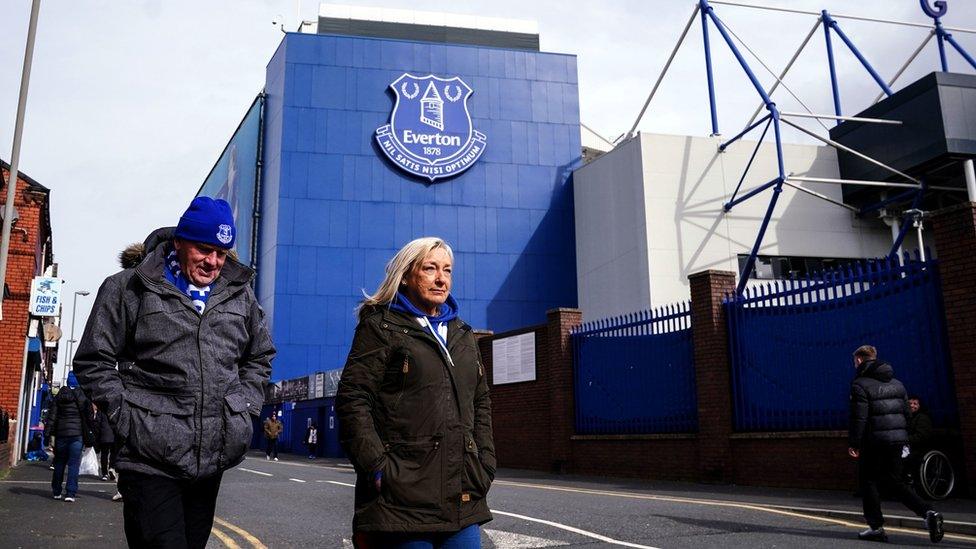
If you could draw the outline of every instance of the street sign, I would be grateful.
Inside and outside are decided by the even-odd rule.
[[[29,311],[31,315],[44,317],[57,316],[60,314],[61,297],[61,280],[56,277],[36,277],[32,280],[29,304]]]

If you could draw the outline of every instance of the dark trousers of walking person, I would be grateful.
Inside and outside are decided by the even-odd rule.
[[[78,489],[78,481],[83,445],[82,436],[58,436],[55,440],[54,473],[52,480],[52,495],[57,496],[61,495],[65,471],[67,467],[67,482],[65,488],[65,497],[75,497]]]
[[[123,499],[124,528],[129,548],[202,549],[206,546],[213,525],[216,502],[222,475],[220,474],[194,481],[179,480],[127,471],[119,473],[118,487]]]
[[[267,438],[266,455],[270,458],[278,458],[278,438]]]
[[[106,477],[110,467],[114,467],[117,450],[117,446],[113,443],[99,443],[96,448],[99,455],[100,462],[99,465],[99,475],[102,477]]]
[[[920,517],[925,517],[927,511],[931,509],[907,484],[902,474],[902,445],[879,445],[861,448],[859,461],[859,484],[863,502],[863,510],[866,521],[872,529],[877,529],[884,525],[884,518],[881,511],[881,502],[878,485],[884,485],[907,507]]]

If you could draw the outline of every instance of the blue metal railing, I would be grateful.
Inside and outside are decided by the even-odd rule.
[[[693,355],[690,306],[687,302],[662,308],[584,324],[572,334],[574,351],[576,423],[576,434],[628,434],[689,433],[697,431],[697,403]]]
[[[896,257],[861,263],[799,279],[775,281],[747,289],[742,295],[730,296],[725,303],[728,320],[735,430],[745,432],[847,429],[849,384],[853,376],[852,352],[862,344],[877,346],[880,358],[893,364],[895,375],[909,391],[922,397],[938,426],[954,425],[958,421],[948,357],[937,260],[922,261],[906,255],[900,263]]]

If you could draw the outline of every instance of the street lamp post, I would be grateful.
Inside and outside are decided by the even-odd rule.
[[[65,370],[65,381],[68,373],[72,370],[73,360],[73,344],[77,341],[74,337],[74,333],[76,312],[77,299],[79,295],[83,296],[87,296],[91,293],[86,290],[80,290],[74,292],[72,311],[71,331],[70,333],[69,344],[67,352]]]

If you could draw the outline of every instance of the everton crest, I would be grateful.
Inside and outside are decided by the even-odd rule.
[[[459,174],[475,163],[485,150],[487,136],[473,128],[466,100],[474,91],[457,76],[446,79],[432,75],[418,76],[405,73],[389,85],[397,98],[388,124],[376,129],[376,139],[383,153],[402,170],[431,181]]]

